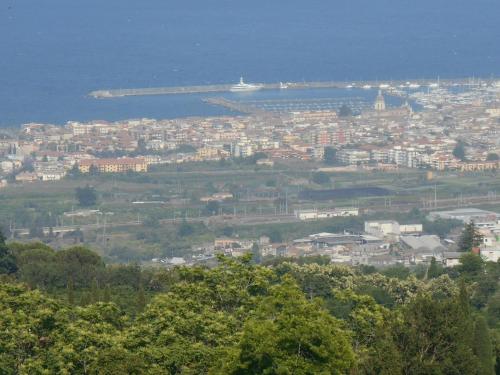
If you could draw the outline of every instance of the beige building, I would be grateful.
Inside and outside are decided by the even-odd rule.
[[[144,158],[118,158],[116,159],[102,159],[82,160],[79,164],[79,169],[81,173],[89,173],[91,168],[93,167],[97,168],[99,172],[104,173],[123,173],[128,171],[139,172],[147,172],[148,168],[147,163]]]

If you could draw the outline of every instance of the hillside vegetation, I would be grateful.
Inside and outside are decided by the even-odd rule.
[[[250,257],[231,259],[220,257],[216,268],[142,269],[136,265],[108,266],[94,253],[84,248],[73,248],[57,252],[41,244],[6,244],[2,240],[0,258],[3,273],[0,288],[0,374],[447,374],[491,374],[498,373],[500,320],[499,263],[485,263],[473,254],[465,254],[461,265],[446,272],[434,262],[420,279],[397,268],[378,273],[374,269],[278,261],[267,267],[254,264]]]

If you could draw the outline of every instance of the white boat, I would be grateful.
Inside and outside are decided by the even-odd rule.
[[[254,91],[262,89],[262,85],[248,84],[244,82],[243,77],[241,77],[239,83],[231,87],[230,90],[232,92],[245,92]]]
[[[286,83],[280,82],[280,89],[287,89],[289,87],[288,83]]]
[[[386,84],[380,84],[379,87],[379,89],[386,89],[390,88],[390,85]]]
[[[411,83],[407,86],[412,89],[416,89],[420,88],[420,85],[415,83]]]
[[[368,90],[372,88],[370,85],[365,85],[361,88]]]

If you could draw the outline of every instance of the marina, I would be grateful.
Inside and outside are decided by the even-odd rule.
[[[252,108],[259,109],[275,113],[284,113],[306,111],[335,111],[344,105],[348,106],[352,111],[357,113],[372,107],[372,102],[367,100],[363,97],[354,97],[321,98],[301,99],[284,99],[266,100],[240,101],[239,104],[243,104]]]

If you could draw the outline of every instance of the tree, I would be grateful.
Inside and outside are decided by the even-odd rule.
[[[486,160],[489,161],[496,161],[500,160],[500,158],[498,154],[496,153],[488,153],[487,158]]]
[[[341,117],[347,117],[352,116],[352,109],[348,106],[345,104],[343,104],[340,108],[338,112],[338,116]]]
[[[486,312],[486,313],[488,320],[489,325],[494,328],[500,329],[500,292],[497,292],[496,294],[491,297],[487,305]]]
[[[139,353],[132,353],[118,345],[109,348],[105,348],[99,352],[95,362],[97,362],[91,366],[92,373],[106,375],[115,375],[119,374],[138,375],[148,373],[146,363]]]
[[[206,204],[204,211],[207,215],[211,216],[219,214],[218,213],[220,208],[220,204],[218,201],[212,200]]]
[[[324,148],[324,156],[323,160],[325,164],[330,165],[334,165],[336,162],[336,155],[337,151],[334,147],[328,146]]]
[[[140,155],[143,155],[147,153],[146,141],[142,138],[140,138],[137,143],[136,153]]]
[[[138,288],[137,299],[137,312],[141,313],[143,312],[146,305],[146,299],[143,285],[144,284],[140,283]]]
[[[67,175],[70,177],[74,178],[82,176],[81,175],[81,173],[79,167],[77,163],[75,163],[70,170],[69,170]]]
[[[41,357],[36,354],[42,352],[44,345],[49,342],[48,338],[55,329],[55,319],[61,308],[59,304],[43,295],[37,290],[32,291],[23,286],[1,283],[0,285],[0,373],[4,374],[37,373],[45,373],[38,369],[30,368],[30,362],[40,362]]]
[[[70,305],[74,305],[75,304],[74,285],[73,279],[70,277],[67,284],[67,296],[68,302]]]
[[[105,288],[104,289],[103,298],[103,302],[107,303],[111,302],[111,289],[109,284],[106,284]]]
[[[475,320],[473,340],[473,347],[474,353],[477,357],[479,361],[478,375],[493,375],[494,373],[493,349],[488,327],[486,320],[483,315],[478,315]]]
[[[372,342],[365,351],[360,353],[360,362],[361,374],[402,374],[404,366],[401,354],[396,344],[391,331],[392,327],[386,322],[385,322],[376,328],[372,334]]]
[[[365,295],[357,295],[351,291],[341,290],[335,290],[335,303],[342,305],[343,304],[346,310],[345,320],[352,333],[353,346],[357,355],[359,368],[362,374],[401,374],[403,365],[401,359],[401,355],[392,336],[392,328],[391,323],[394,319],[396,315],[391,315],[390,311],[375,301],[372,297]]]
[[[255,263],[259,264],[261,261],[261,255],[259,246],[255,241],[252,246],[251,253],[252,251],[252,258]]]
[[[89,175],[92,176],[96,176],[100,174],[100,171],[98,167],[94,165],[91,165],[89,168]]]
[[[402,310],[402,316],[395,329],[395,335],[403,360],[404,374],[475,374],[477,367],[477,359],[473,352],[471,339],[473,327],[472,321],[469,314],[460,301],[460,297],[441,300],[432,298],[432,296],[420,294]]]
[[[465,225],[458,243],[458,250],[462,252],[467,252],[472,250],[473,248],[478,247],[482,244],[483,240],[483,236],[477,229],[473,221]]]
[[[495,357],[496,361],[495,368],[495,375],[500,375],[500,334],[497,330],[495,338]]]
[[[74,283],[75,289],[82,288],[91,288],[95,280],[99,279],[100,274],[104,271],[105,267],[104,263],[98,255],[89,249],[78,246],[56,252],[54,261],[55,263],[55,268],[60,276],[58,277],[62,280],[62,285],[64,286],[67,280],[71,277]]]
[[[97,195],[94,187],[87,185],[86,186],[82,188],[80,187],[76,188],[76,199],[77,199],[80,206],[84,207],[88,207],[93,206],[96,204],[97,200]]]
[[[461,275],[469,281],[473,280],[482,274],[484,270],[484,261],[481,256],[473,253],[466,253],[460,257],[460,263],[457,267]]]
[[[283,236],[281,232],[277,229],[273,229],[266,233],[266,235],[269,237],[271,243],[279,243],[283,242]]]
[[[427,278],[430,279],[436,278],[443,274],[443,267],[436,261],[435,257],[432,257],[429,267],[427,271]]]
[[[90,293],[91,303],[96,303],[100,301],[100,293],[99,286],[97,278],[94,278],[92,281]]]
[[[123,315],[117,307],[111,304],[98,303],[83,307],[79,307],[57,313],[57,321],[51,335],[48,347],[44,351],[44,360],[40,361],[38,357],[34,357],[32,363],[42,365],[45,371],[26,371],[26,373],[81,374],[111,374],[126,373],[137,374],[141,373],[135,367],[134,355],[124,348],[124,338],[123,331],[125,323]],[[125,360],[130,360],[130,363],[119,363]],[[114,354],[117,358],[109,358]]]
[[[441,238],[445,238],[453,229],[458,228],[463,226],[463,223],[461,221],[452,219],[439,219],[431,221],[423,219],[423,228],[424,232],[431,234],[436,234]]]
[[[189,144],[182,144],[178,146],[176,150],[177,153],[192,153],[196,152],[196,148],[193,146]]]
[[[318,301],[307,301],[303,294],[291,278],[287,278],[281,285],[272,288],[270,296],[263,299],[254,315],[245,323],[240,341],[235,347],[228,351],[227,358],[223,358],[222,365],[223,373],[234,374],[335,374],[348,373],[354,367],[354,356],[348,334],[341,329],[341,323],[331,316],[323,309]]]
[[[16,264],[16,259],[12,254],[6,243],[6,240],[2,232],[0,230],[0,274],[11,274],[15,273],[18,269],[17,262]]]
[[[465,161],[466,159],[465,148],[465,144],[462,140],[458,140],[453,150],[453,156],[454,156],[462,161]]]
[[[222,234],[226,237],[231,237],[234,233],[235,232],[234,227],[226,226],[222,229]]]
[[[89,292],[85,292],[81,294],[80,303],[81,306],[86,306],[91,304],[92,302],[91,294]]]
[[[317,173],[313,173],[312,179],[314,183],[322,185],[330,183],[330,177],[327,173],[323,172],[315,172]]]
[[[396,264],[396,265],[388,267],[381,273],[385,275],[386,276],[392,278],[396,278],[402,280],[403,280],[407,279],[410,275],[410,271],[408,268],[401,264]]]
[[[194,229],[193,225],[189,223],[185,220],[183,220],[183,221],[179,227],[177,233],[179,237],[187,237],[193,234],[195,230]]]

